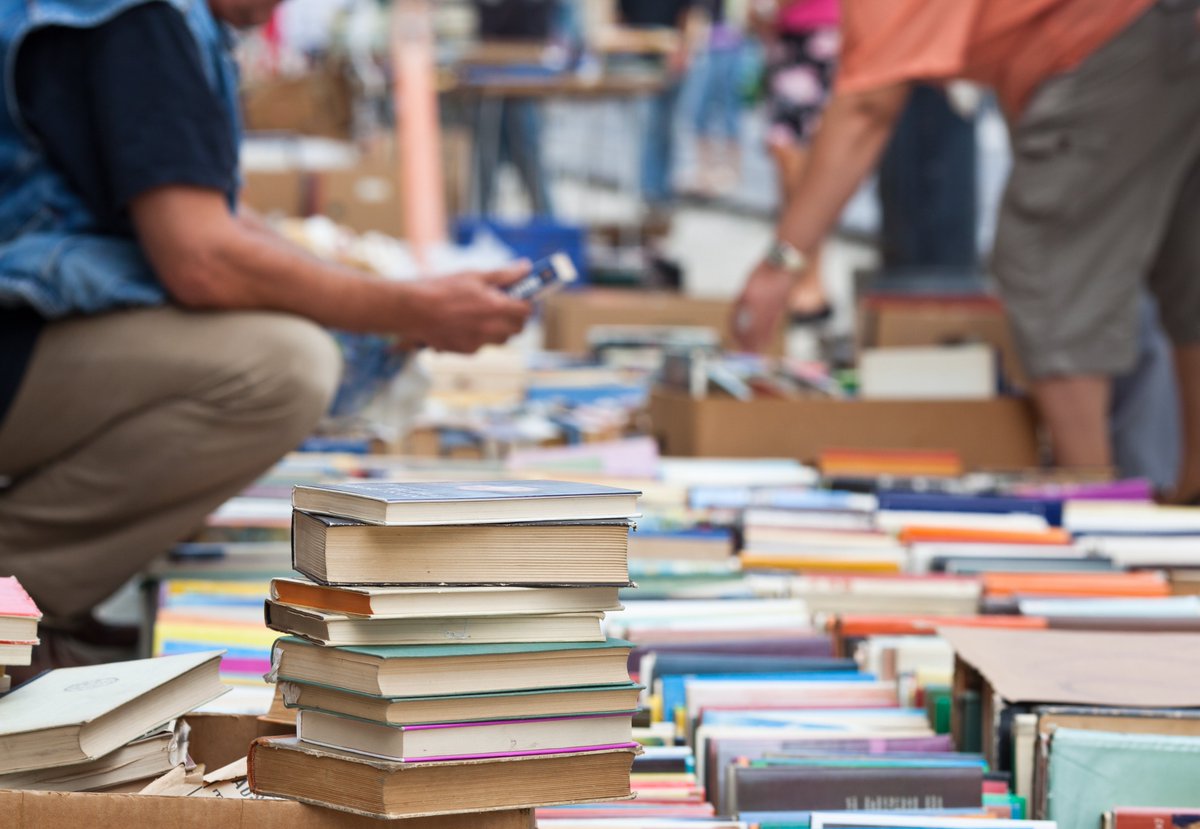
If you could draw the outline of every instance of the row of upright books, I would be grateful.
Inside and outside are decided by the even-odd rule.
[[[637,512],[637,491],[605,487],[530,481],[409,485],[369,483],[295,489],[295,566],[307,579],[276,579],[266,606],[267,625],[286,634],[274,646],[273,675],[285,704],[296,711],[296,738],[260,738],[249,750],[250,786],[258,794],[286,797],[377,817],[393,818],[599,801],[630,797],[630,766],[639,749],[632,732],[640,688],[629,680],[629,643],[605,637],[601,624],[606,612],[620,609],[616,591],[630,583],[626,563],[628,532]]]

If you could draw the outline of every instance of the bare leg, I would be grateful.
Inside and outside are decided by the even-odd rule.
[[[1109,431],[1108,416],[1111,382],[1107,377],[1091,375],[1053,377],[1035,381],[1033,385],[1034,396],[1053,444],[1056,464],[1061,467],[1099,469],[1112,467],[1113,459]]]

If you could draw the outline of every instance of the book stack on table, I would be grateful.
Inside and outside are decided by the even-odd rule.
[[[637,491],[581,484],[524,481],[423,484],[368,483],[299,487],[294,491],[294,566],[306,579],[276,579],[266,606],[267,626],[287,634],[275,644],[272,671],[287,706],[296,710],[297,737],[259,739],[250,747],[249,770],[252,790],[371,816],[393,818],[601,801],[630,797],[630,766],[639,749],[631,735],[640,687],[630,682],[627,665],[630,643],[604,637],[604,611],[619,609],[618,589],[628,585],[628,534],[636,511]]]

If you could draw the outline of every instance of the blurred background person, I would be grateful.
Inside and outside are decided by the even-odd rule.
[[[502,165],[512,164],[528,197],[532,213],[540,217],[554,214],[543,157],[542,116],[539,103],[534,100],[507,98],[488,98],[480,102],[475,135],[489,137],[493,140],[477,140],[475,150],[479,208],[484,215],[493,214],[495,206],[497,176]],[[556,24],[563,18],[559,0],[473,0],[478,16],[478,38],[484,42],[511,42],[531,45],[549,44]]]
[[[1139,355],[1139,291],[1147,279],[1159,298],[1163,324],[1172,340],[1182,402],[1185,451],[1173,499],[1190,503],[1200,498],[1200,235],[1194,231],[1200,208],[1200,0],[843,0],[844,46],[837,93],[830,102],[808,166],[779,226],[776,241],[744,286],[734,318],[743,346],[762,350],[779,324],[784,301],[851,195],[875,164],[905,106],[913,83],[966,78],[994,87],[1013,134],[1014,162],[1000,218],[992,264],[1059,466],[1110,469],[1114,461],[1109,419],[1114,379],[1133,370]]]
[[[618,0],[618,21],[621,25],[638,29],[671,29],[678,35],[671,51],[660,59],[665,76],[663,89],[649,98],[649,104],[644,121],[639,178],[642,198],[651,217],[659,217],[669,212],[674,198],[672,179],[675,157],[675,121],[683,78],[689,68],[690,46],[696,39],[697,17],[692,13],[697,0]]]
[[[742,56],[745,43],[744,33],[734,18],[734,4],[728,0],[698,0],[698,8],[703,15],[707,30],[704,46],[698,53],[693,70],[695,89],[695,109],[693,115],[697,156],[694,176],[689,188],[702,197],[714,197],[730,192],[737,187],[741,171],[740,123],[742,112]]]
[[[769,125],[767,135],[768,150],[776,166],[780,191],[780,213],[786,214],[808,162],[808,150],[832,88],[840,45],[838,0],[756,0],[751,10],[751,20],[767,51],[766,91]],[[799,324],[826,321],[832,314],[821,277],[819,255],[814,255],[792,291],[788,303],[791,322]]]

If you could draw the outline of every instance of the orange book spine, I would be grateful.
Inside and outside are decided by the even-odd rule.
[[[843,636],[854,637],[877,635],[934,635],[939,627],[983,627],[1033,629],[1043,629],[1049,626],[1047,620],[1041,617],[1009,616],[978,616],[958,617],[844,615],[831,620],[831,625],[837,626]]]
[[[1164,597],[1170,595],[1170,587],[1167,581],[1156,573],[1069,574],[988,573],[983,575],[983,586],[985,595],[998,598],[1017,595],[1034,596],[1123,597]]]
[[[915,526],[903,527],[898,537],[903,544],[922,543],[974,543],[1043,545],[1056,546],[1069,545],[1073,539],[1067,531],[1057,528],[1048,529],[1043,531],[1013,531]]]

